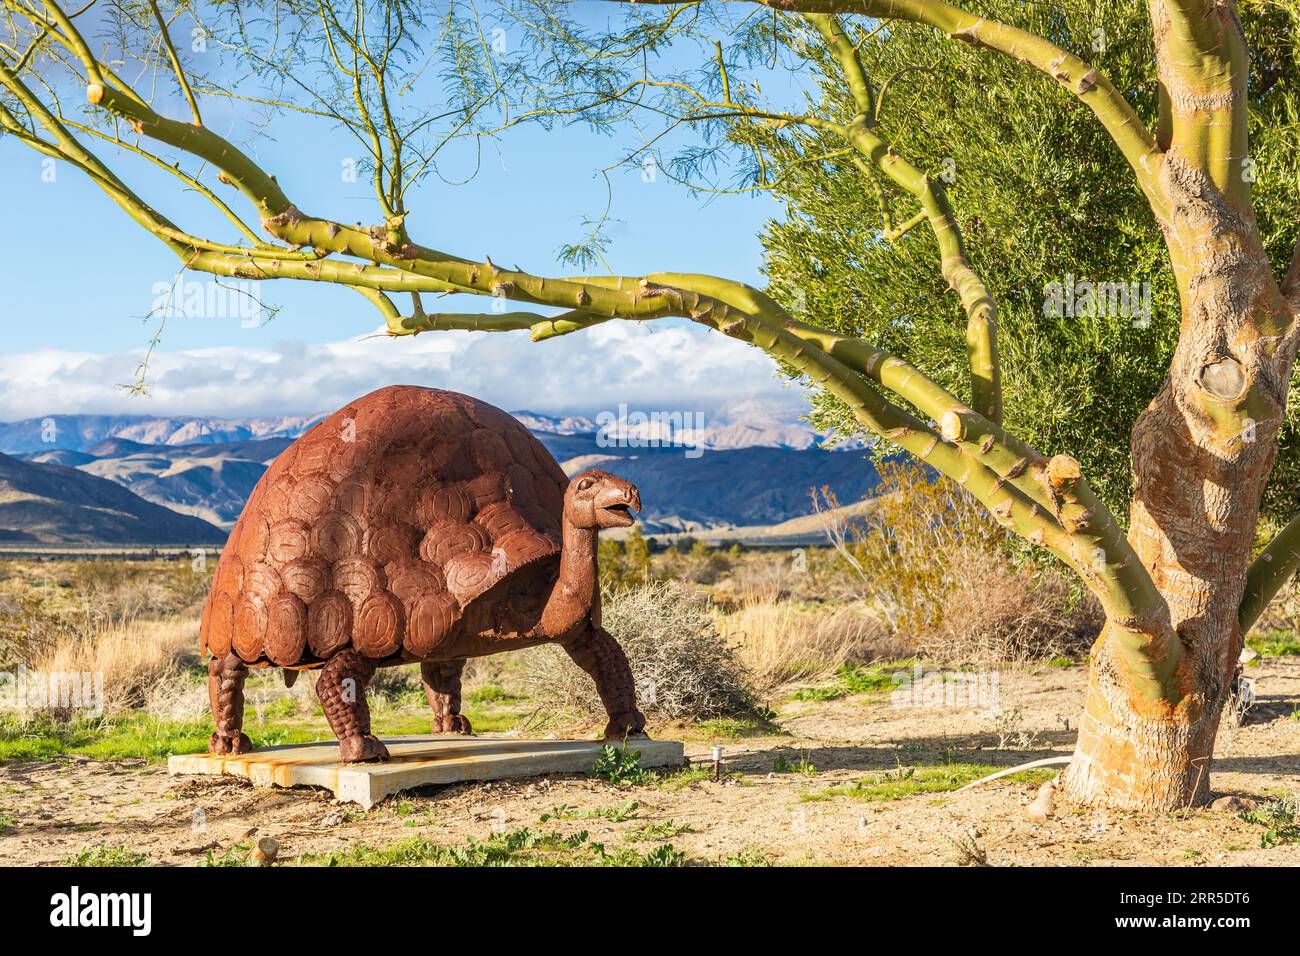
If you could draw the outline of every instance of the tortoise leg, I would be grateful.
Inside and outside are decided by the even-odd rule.
[[[251,741],[242,731],[244,703],[243,689],[248,671],[246,666],[238,656],[232,653],[219,660],[215,657],[210,658],[208,684],[210,705],[216,729],[210,737],[208,747],[209,754],[242,754],[252,751]]]
[[[433,711],[432,732],[436,734],[446,733],[471,734],[472,730],[469,720],[461,714],[461,680],[464,667],[464,659],[450,661],[422,662],[421,674],[427,699]]]
[[[370,733],[370,715],[365,693],[367,685],[375,670],[374,663],[365,659],[352,648],[345,648],[326,663],[317,682],[316,691],[328,722],[339,741],[341,760],[346,763],[389,758],[389,754],[385,746]]]
[[[644,735],[645,718],[636,707],[635,683],[626,657],[621,647],[609,633],[598,627],[591,627],[581,632],[577,638],[563,645],[572,660],[595,681],[598,693],[609,717],[603,736],[608,740],[621,739],[631,735]]]

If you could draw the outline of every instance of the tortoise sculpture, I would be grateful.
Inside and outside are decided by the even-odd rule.
[[[509,414],[466,395],[430,388],[395,386],[372,392],[326,418],[282,452],[255,487],[222,553],[202,616],[202,647],[209,656],[209,697],[216,726],[208,751],[219,754],[247,752],[252,745],[242,731],[243,687],[249,667],[279,665],[291,685],[299,670],[321,668],[316,690],[345,762],[386,758],[388,750],[371,734],[365,687],[377,667],[419,661],[436,733],[471,731],[460,709],[460,681],[465,659],[548,642],[558,643],[593,678],[609,717],[607,739],[643,732],[631,672],[622,649],[601,626],[596,556],[599,529],[630,526],[641,503],[635,486],[601,470],[586,471],[570,481],[543,445]]]

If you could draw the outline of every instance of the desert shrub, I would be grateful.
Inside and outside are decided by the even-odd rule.
[[[651,580],[651,557],[648,543],[638,525],[633,525],[622,540],[606,537],[600,539],[598,545],[599,573],[602,592],[612,593],[646,584]]]
[[[882,618],[860,602],[846,605],[812,605],[779,598],[771,593],[756,592],[742,600],[731,613],[717,615],[717,628],[751,675],[757,688],[765,692],[792,681],[815,681],[829,677],[847,664],[903,655],[904,647],[897,642]]]
[[[693,540],[688,538],[674,543],[652,566],[652,573],[659,578],[673,578],[697,584],[713,584],[729,572],[738,555],[737,550],[724,550],[715,548],[703,540]]]
[[[724,609],[735,609],[748,605],[767,601],[790,600],[797,602],[833,604],[850,603],[863,599],[861,575],[832,548],[825,545],[746,550],[738,557],[728,556],[729,565],[725,575],[714,583],[710,597],[716,605]]]
[[[910,461],[888,461],[881,463],[881,485],[861,517],[849,520],[838,517],[834,496],[823,490],[821,499],[827,532],[842,562],[854,571],[866,596],[880,608],[897,639],[937,662],[989,663],[1048,659],[1080,653],[1094,639],[1102,620],[1098,604],[1053,565],[1037,563],[1038,556],[1026,554],[971,496],[949,481]]]
[[[1277,594],[1261,614],[1253,630],[1257,633],[1274,632],[1285,634],[1294,634],[1300,631],[1300,584],[1294,576],[1279,589]]]
[[[639,706],[647,714],[685,721],[753,714],[756,702],[750,676],[723,639],[703,597],[677,582],[657,582],[616,593],[602,604],[603,626],[618,640],[628,658],[636,682]],[[586,716],[603,717],[604,711],[592,680],[576,667],[560,647],[545,647],[536,654],[524,679],[532,696],[542,704],[561,708]]]
[[[61,630],[60,622],[56,616],[49,613],[43,600],[37,593],[25,592],[20,594],[0,593],[0,669],[9,670],[32,659],[39,649],[50,644]]]

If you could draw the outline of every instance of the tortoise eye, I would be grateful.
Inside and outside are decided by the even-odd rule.
[[[580,491],[584,491],[590,488],[594,483],[594,479],[590,478],[584,478],[579,482],[578,489]]]

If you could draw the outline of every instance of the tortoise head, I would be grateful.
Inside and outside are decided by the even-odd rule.
[[[641,510],[641,504],[638,491],[630,482],[602,470],[594,469],[579,473],[571,479],[564,496],[564,517],[578,529],[592,530],[630,526],[635,522],[631,512]]]

